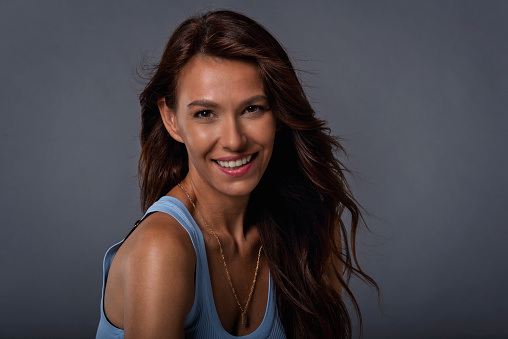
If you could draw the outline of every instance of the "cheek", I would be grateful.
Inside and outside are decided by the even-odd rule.
[[[272,116],[271,118],[266,120],[263,124],[258,130],[258,135],[263,144],[272,148],[273,148],[274,138],[275,140],[276,129],[276,125],[275,120]]]
[[[183,135],[183,139],[187,149],[188,154],[192,158],[196,158],[205,155],[213,146],[216,132],[212,129],[201,126],[185,126],[185,132]]]
[[[195,146],[193,147],[202,148],[206,148],[207,143],[208,144],[212,142],[210,141],[213,140],[213,134],[209,129],[203,128],[195,128],[189,132],[188,138],[189,142],[193,144]]]

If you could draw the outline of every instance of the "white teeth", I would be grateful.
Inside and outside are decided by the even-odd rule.
[[[246,164],[250,162],[252,158],[252,155],[249,155],[249,156],[239,159],[235,161],[221,161],[217,160],[217,162],[221,167],[226,168],[232,168],[239,167]]]

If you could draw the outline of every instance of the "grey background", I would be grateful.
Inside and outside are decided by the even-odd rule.
[[[506,130],[508,101],[508,1],[254,1],[250,2],[228,1],[152,1],[148,2],[4,1],[0,3],[0,122],[0,273],[0,337],[92,337],[98,324],[102,257],[109,246],[124,237],[140,214],[136,170],[139,147],[137,137],[140,123],[137,95],[142,87],[136,80],[135,72],[144,54],[158,58],[171,31],[187,16],[203,10],[225,7],[243,12],[264,24],[285,46],[299,68],[310,71],[301,75],[317,112],[328,119],[334,133],[347,137],[351,167],[360,174],[352,184],[360,202],[375,216],[367,219],[376,236],[361,233],[361,260],[383,290],[382,311],[373,292],[359,284],[354,285],[364,313],[365,338],[483,338],[508,337],[508,279],[506,243],[508,239]]]

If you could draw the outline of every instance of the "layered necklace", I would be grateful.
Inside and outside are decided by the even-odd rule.
[[[248,298],[244,307],[242,307],[233,285],[224,255],[221,243],[219,238],[215,231],[210,227],[190,196],[186,189],[185,189],[181,183],[178,183],[178,186],[183,190],[194,209],[199,215],[203,222],[210,232],[216,239],[219,246],[220,252],[223,262],[225,268],[226,274],[231,290],[239,308],[241,312],[241,322],[243,326],[248,324],[247,310],[255,287],[259,267],[260,257],[262,249],[262,244],[260,247],[258,253],[256,266],[255,270],[254,277]]]

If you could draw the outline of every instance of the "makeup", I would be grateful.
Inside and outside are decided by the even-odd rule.
[[[253,163],[256,158],[256,153],[251,154],[243,154],[238,156],[230,157],[224,157],[213,160],[216,165],[222,172],[234,177],[242,176],[246,174],[252,166]]]

